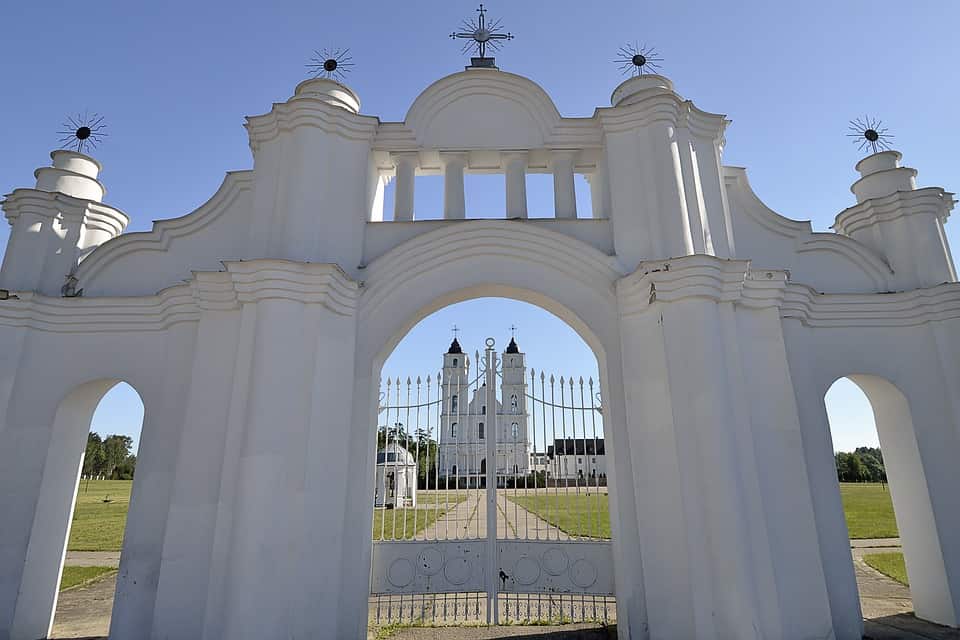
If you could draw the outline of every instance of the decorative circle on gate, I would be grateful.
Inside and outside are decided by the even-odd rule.
[[[443,569],[444,561],[444,556],[442,551],[436,547],[427,547],[420,552],[417,561],[417,570],[422,574],[428,576],[433,576],[439,573]]]
[[[584,559],[579,559],[572,564],[569,571],[570,580],[576,586],[582,588],[588,588],[597,582],[597,569],[593,564]]]
[[[555,547],[544,552],[541,557],[541,563],[544,571],[553,576],[558,576],[564,573],[567,569],[569,565],[569,559],[565,551],[559,548]]]
[[[393,587],[402,588],[408,586],[413,582],[415,575],[415,568],[412,562],[406,558],[398,558],[391,563],[387,570],[387,580]]]
[[[470,578],[472,574],[472,564],[470,560],[464,556],[455,556],[447,560],[443,568],[444,575],[448,582],[454,585],[461,585],[467,582]]]
[[[513,572],[513,577],[517,583],[524,586],[533,584],[540,578],[541,569],[539,564],[536,559],[528,555],[524,555],[516,562]]]

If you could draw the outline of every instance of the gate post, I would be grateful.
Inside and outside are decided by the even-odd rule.
[[[637,272],[618,282],[628,440],[632,454],[650,638],[764,637],[769,638],[833,637],[834,630],[814,524],[813,508],[800,446],[800,425],[788,368],[778,307],[785,276],[782,272],[751,273],[747,263],[699,255],[641,264]]]
[[[486,489],[487,511],[486,525],[487,529],[487,561],[485,569],[485,583],[487,594],[487,618],[489,623],[497,624],[499,620],[497,589],[497,570],[498,566],[497,549],[497,435],[498,431],[496,401],[496,377],[497,355],[494,349],[494,338],[487,338],[485,353],[485,402],[488,409],[487,414],[488,431],[486,441]]]

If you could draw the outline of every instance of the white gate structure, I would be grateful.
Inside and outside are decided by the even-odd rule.
[[[378,509],[374,519],[370,617],[377,624],[400,622],[427,623],[485,622],[608,621],[616,619],[613,562],[605,481],[598,469],[596,454],[602,435],[601,411],[591,379],[559,378],[530,370],[525,400],[529,402],[529,423],[520,428],[495,409],[499,358],[489,337],[483,354],[475,353],[473,370],[464,362],[469,377],[442,384],[442,377],[386,381],[379,410],[386,424],[377,430],[377,451],[406,447],[422,466],[426,480],[419,494],[420,509]],[[502,452],[524,450],[528,427],[535,450],[538,442],[551,461],[546,471],[527,471]],[[562,473],[560,444],[570,442],[581,455],[581,471]],[[483,408],[483,422],[470,424],[464,399],[473,397]],[[377,492],[387,493],[390,467],[377,477]],[[454,395],[460,399],[453,414],[441,411]]]
[[[620,640],[772,638],[860,640],[864,629],[823,394],[840,377],[849,376],[873,403],[917,618],[960,626],[960,286],[943,229],[955,197],[941,187],[922,186],[897,151],[879,151],[859,160],[848,204],[827,233],[774,212],[751,190],[745,169],[722,165],[728,119],[699,109],[660,75],[633,76],[615,88],[607,105],[584,117],[564,117],[545,90],[527,78],[491,67],[456,72],[424,88],[399,122],[361,113],[359,95],[331,78],[306,79],[290,97],[247,119],[251,167],[229,173],[211,200],[182,217],[156,222],[148,232],[123,233],[130,217],[106,202],[97,159],[63,149],[1,203],[11,229],[0,272],[0,640],[34,640],[50,633],[86,436],[99,398],[120,379],[129,383],[144,401],[144,421],[111,621],[111,639],[366,638],[371,587],[389,602],[471,592],[480,619],[505,619],[505,603],[539,602],[554,588],[564,600],[615,593]],[[513,529],[500,509],[538,511],[489,458],[481,483],[418,492],[413,516],[421,517],[432,499],[471,492],[482,523],[442,539],[429,529],[408,540],[371,543],[375,517],[396,514],[375,508],[373,432],[406,419],[406,408],[377,416],[378,379],[388,355],[418,321],[455,302],[487,296],[512,298],[538,306],[565,321],[594,352],[602,382],[603,424],[610,479],[610,541],[567,541],[550,529]],[[507,212],[496,219],[465,197],[471,174],[501,175]],[[539,403],[537,429],[570,426],[569,376],[556,377],[554,405]],[[526,182],[531,173],[553,177],[553,211],[528,210]],[[414,190],[429,176],[443,176],[443,207],[422,211]],[[549,522],[581,487],[576,476],[568,489],[552,485]],[[798,203],[824,186],[786,174]],[[442,513],[442,523],[457,522],[470,501]],[[591,199],[575,197],[587,183]]]

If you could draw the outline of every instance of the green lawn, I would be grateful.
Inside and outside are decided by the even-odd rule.
[[[898,537],[898,532],[888,486],[875,483],[840,483],[840,490],[850,539]]]
[[[862,557],[865,563],[880,572],[890,577],[903,585],[909,586],[903,554],[895,551],[887,553],[869,554]]]
[[[132,481],[114,480],[81,480],[72,522],[68,550],[75,551],[119,551],[122,544],[132,485]],[[103,502],[107,498],[111,502]]]
[[[73,587],[85,584],[94,580],[101,576],[117,571],[112,567],[95,566],[91,567],[83,566],[65,566],[63,572],[60,584],[60,591]]]
[[[418,508],[388,509],[375,509],[373,523],[373,540],[391,540],[412,539],[458,503],[466,499],[466,492],[462,490],[459,494],[452,491],[422,491],[417,494]]]
[[[549,489],[535,495],[514,495],[507,493],[508,500],[513,501],[522,507],[536,514],[541,518],[570,535],[609,539],[611,535],[609,512],[609,500],[607,494],[594,494],[587,496],[585,492],[578,495],[574,493],[552,493]]]

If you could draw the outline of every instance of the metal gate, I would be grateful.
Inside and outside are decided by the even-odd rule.
[[[488,337],[483,357],[476,351],[472,366],[455,339],[444,359],[444,368],[437,377],[387,380],[379,398],[370,611],[371,623],[464,623],[610,621],[615,618],[614,582],[601,413],[593,379],[551,376],[528,369],[513,340],[502,356],[495,352],[493,339]]]

